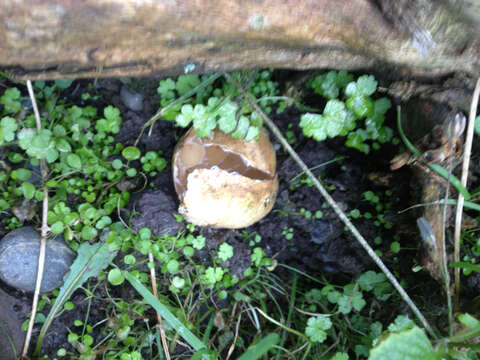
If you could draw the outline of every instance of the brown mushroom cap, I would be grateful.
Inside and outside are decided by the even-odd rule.
[[[266,132],[263,128],[258,139],[247,142],[233,138],[229,135],[219,131],[215,131],[211,139],[198,137],[192,127],[178,143],[175,149],[173,159],[173,174],[175,186],[181,202],[179,211],[188,221],[201,226],[210,226],[224,228],[240,228],[249,226],[267,215],[273,206],[278,188],[278,182],[276,174],[276,159],[275,152]]]

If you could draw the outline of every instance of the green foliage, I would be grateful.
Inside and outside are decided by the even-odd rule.
[[[322,315],[314,317],[310,317],[307,322],[307,326],[305,330],[305,333],[309,338],[312,342],[324,342],[327,337],[326,331],[332,327],[332,323],[329,317]]]
[[[112,285],[116,286],[122,284],[124,281],[124,276],[120,269],[116,268],[114,268],[110,270],[108,274],[108,280]]]
[[[230,245],[226,243],[224,243],[219,246],[218,258],[219,257],[222,261],[226,261],[229,259],[233,256],[233,247]]]
[[[108,245],[99,243],[92,245],[87,243],[83,243],[78,250],[78,255],[71,267],[68,275],[51,309],[47,318],[40,331],[35,350],[35,356],[40,355],[43,339],[50,325],[58,311],[71,296],[75,290],[79,288],[87,280],[91,277],[95,276],[108,265],[115,256],[117,252],[111,250]]]
[[[155,176],[159,172],[163,170],[167,166],[167,162],[164,157],[160,157],[158,153],[154,151],[147,151],[145,155],[141,157],[140,161],[141,161],[143,171],[151,176]]]
[[[301,116],[300,126],[305,136],[312,137],[318,141],[324,141],[327,137],[348,136],[345,145],[366,153],[370,152],[370,146],[366,141],[373,141],[374,148],[378,149],[380,144],[390,141],[394,132],[388,127],[384,125],[384,117],[391,105],[390,101],[386,98],[372,99],[377,87],[377,83],[373,76],[362,75],[354,82],[353,77],[344,71],[337,72],[331,71],[317,76],[309,84],[316,93],[328,99],[322,114],[306,113]],[[364,123],[365,128],[357,128],[360,123]]]
[[[332,360],[349,360],[349,358],[348,354],[344,353],[337,352],[331,359]]]
[[[475,128],[475,133],[480,136],[480,116],[477,116],[475,119],[474,130]]]
[[[414,327],[398,332],[391,332],[386,338],[381,340],[377,346],[371,350],[369,360],[417,360],[427,360],[442,359],[441,355],[435,352],[431,344],[424,331],[415,325]]]
[[[279,336],[275,333],[271,333],[266,336],[257,343],[249,347],[245,353],[237,359],[239,360],[255,360],[260,358],[276,345],[279,341]]]
[[[92,293],[91,284],[122,287],[127,273],[143,284],[150,286],[149,268],[156,265],[158,277],[167,287],[161,296],[161,301],[187,329],[203,332],[201,318],[193,319],[189,314],[192,309],[186,309],[182,300],[193,295],[197,300],[190,305],[212,312],[210,299],[214,298],[223,300],[241,293],[240,287],[245,286],[261,271],[273,264],[260,247],[254,249],[247,269],[243,274],[229,272],[230,260],[234,255],[234,248],[226,242],[213,248],[205,237],[196,232],[194,226],[187,226],[188,231],[175,236],[155,235],[145,228],[136,233],[114,220],[127,204],[131,194],[120,185],[135,177],[148,180],[167,167],[167,162],[160,151],[143,152],[140,148],[116,143],[113,136],[120,131],[122,120],[120,111],[112,106],[106,106],[101,113],[91,106],[68,106],[60,96],[60,91],[71,84],[67,82],[36,82],[34,86],[41,116],[42,130],[37,131],[35,118],[30,110],[21,110],[22,98],[20,91],[9,91],[4,93],[0,116],[0,144],[6,148],[7,167],[0,169],[0,185],[4,195],[0,199],[0,210],[5,211],[26,199],[38,208],[43,196],[43,186],[48,187],[49,203],[47,222],[53,235],[63,235],[66,241],[79,255],[64,286],[50,302],[56,304],[47,318],[48,323],[60,312],[74,309],[73,302],[67,301],[73,291],[82,285]],[[145,329],[145,322],[140,321],[149,307],[139,297],[129,303],[121,299],[109,302],[106,310],[113,324],[100,330],[108,346],[104,358],[135,358],[147,348],[153,358],[152,342],[145,342],[146,337],[154,336],[155,330]],[[239,138],[254,139],[262,122],[237,97],[236,89],[219,82],[220,89],[206,88],[203,96],[198,94],[177,108],[177,117],[184,106],[203,107],[215,118],[215,126]],[[87,313],[84,320],[75,319],[75,328],[70,329],[69,340],[74,348],[59,350],[58,357],[92,358],[98,355],[98,341]],[[173,99],[188,93],[199,84],[200,78],[187,76],[175,81],[173,90],[170,82],[164,83],[165,98],[172,95],[167,92],[173,91]],[[258,86],[254,91],[264,96],[266,91],[276,91],[276,83],[269,81],[271,72],[266,72],[253,82]],[[48,180],[44,185],[40,179],[40,159],[48,162]],[[202,132],[209,120],[206,116],[190,119]],[[22,222],[12,215],[3,218],[11,228],[22,226]],[[101,259],[88,249],[101,245],[109,251]],[[117,251],[122,254],[109,269],[104,269]],[[239,339],[239,353],[249,345]],[[145,261],[149,252],[153,255],[156,264]],[[274,103],[265,99],[261,102],[266,108]],[[85,283],[86,278],[97,276],[99,280]],[[173,338],[174,330],[167,325],[165,329]],[[213,349],[208,355],[213,359],[217,358]],[[96,263],[102,263],[102,269],[96,268]],[[41,331],[44,337],[48,324]],[[261,349],[265,343],[260,340]]]
[[[21,103],[20,98],[21,94],[18,88],[14,87],[15,88],[10,88],[6,89],[4,93],[0,98],[0,102],[4,107],[4,108],[3,112],[7,114],[18,113],[21,109]]]
[[[137,147],[133,146],[126,146],[122,151],[122,155],[126,160],[130,161],[135,160],[140,158],[141,154],[141,152]]]
[[[345,71],[343,70],[338,72],[334,71],[330,71],[326,73],[318,75],[309,82],[308,86],[313,88],[316,93],[328,99],[334,99],[338,98],[342,89],[348,84],[353,81],[353,76]]]
[[[214,88],[210,86],[203,88],[187,100],[185,104],[178,104],[171,106],[178,98],[188,93],[204,80],[195,75],[182,75],[177,80],[167,79],[161,81],[157,91],[161,97],[160,103],[163,107],[172,106],[162,117],[167,120],[174,120],[177,126],[186,127],[193,125],[199,137],[211,137],[214,130],[218,129],[223,132],[231,134],[234,138],[249,141],[257,138],[262,125],[262,121],[259,115],[251,109],[243,99],[237,100],[240,95],[236,88],[227,82],[221,82]],[[237,72],[232,74],[238,81],[250,84],[247,91],[259,99],[259,105],[269,114],[272,110],[272,105],[275,101],[274,97],[278,92],[278,85],[272,81],[270,70],[260,72]]]
[[[323,141],[328,137],[332,138],[341,135],[346,135],[347,132],[355,128],[355,119],[351,112],[348,112],[343,102],[334,99],[328,101],[325,107],[323,114],[315,114],[309,113],[302,115],[300,125],[303,130],[303,132],[306,136],[311,137],[318,141]]]
[[[6,142],[9,142],[14,140],[15,136],[15,132],[18,128],[16,120],[12,117],[6,116],[1,119],[0,124],[0,145]]]
[[[23,128],[18,134],[18,143],[21,148],[30,156],[37,159],[46,159],[48,163],[52,163],[59,158],[59,153],[56,147],[55,139],[54,139],[50,130],[46,129],[42,129],[39,131],[35,129],[29,128]]]
[[[236,254],[236,248],[226,242],[220,244],[191,225],[175,236],[154,233],[146,227],[136,232],[116,221],[118,213],[128,225],[131,213],[124,209],[131,195],[123,185],[141,180],[149,181],[168,165],[161,151],[142,152],[140,147],[116,144],[113,136],[120,131],[122,120],[119,109],[109,105],[100,114],[91,106],[68,106],[60,96],[61,90],[71,85],[71,81],[35,82],[44,129],[38,132],[31,111],[22,108],[25,98],[18,89],[6,91],[0,99],[0,144],[7,150],[3,159],[8,166],[0,169],[0,208],[10,228],[22,226],[21,221],[10,215],[9,209],[24,201],[39,207],[45,185],[49,192],[48,226],[53,234],[63,234],[68,244],[80,253],[62,289],[40,300],[39,309],[49,303],[54,305],[48,317],[36,316],[35,322],[47,324],[42,327],[41,336],[56,314],[74,309],[74,301],[67,301],[76,289],[83,288],[90,306],[94,301],[105,300],[105,319],[95,324],[90,323],[90,310],[70,326],[68,340],[72,345],[57,350],[57,357],[88,359],[96,358],[121,359],[161,358],[161,340],[152,316],[152,308],[164,317],[163,328],[170,340],[181,336],[196,352],[185,356],[195,359],[218,359],[234,348],[233,357],[243,359],[295,357],[306,359],[322,358],[339,360],[367,358],[380,359],[395,351],[407,359],[414,350],[420,360],[454,355],[436,342],[432,345],[422,330],[406,317],[398,317],[386,332],[376,309],[398,303],[392,287],[382,273],[368,271],[355,277],[350,284],[334,285],[305,274],[308,280],[297,287],[296,280],[289,284],[270,271],[278,265],[260,245],[263,239],[255,232],[241,231],[251,253]],[[391,138],[391,130],[382,123],[391,102],[375,96],[376,82],[371,76],[362,76],[356,80],[347,72],[330,72],[314,78],[310,84],[316,93],[326,98],[323,114],[307,114],[302,117],[301,126],[305,134],[318,140],[344,135],[348,144],[365,152]],[[196,75],[187,75],[161,81],[158,90],[162,107],[170,106],[164,117],[181,126],[194,126],[200,135],[209,136],[216,129],[247,140],[256,138],[262,122],[234,87],[220,79],[185,99],[177,100],[201,85],[204,78]],[[279,87],[272,79],[270,71],[234,73],[234,77],[245,86],[266,112],[281,111],[285,104],[276,99]],[[390,206],[387,194],[369,190],[362,194],[363,203],[349,213],[357,222],[371,219],[388,230],[391,226],[385,216]],[[479,333],[480,322],[466,313],[458,319],[468,330],[444,341],[454,345]],[[126,279],[140,294],[124,299],[111,296],[112,286],[124,287]],[[303,221],[314,221],[324,216],[321,210],[301,208],[295,214]],[[279,233],[292,245],[299,232],[287,223]],[[44,184],[39,179],[39,159],[49,162],[49,180]],[[159,290],[158,298],[153,298],[149,271],[156,268]],[[394,253],[402,250],[397,238],[388,247]],[[238,257],[242,259],[243,268],[234,267]],[[374,242],[380,243],[385,234],[379,234]],[[273,332],[262,339],[260,333]],[[184,221],[181,216],[174,214],[178,221]],[[97,281],[85,281],[95,276]]]

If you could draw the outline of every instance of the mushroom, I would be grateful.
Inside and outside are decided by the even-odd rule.
[[[179,141],[174,151],[173,160],[173,175],[175,188],[180,200],[179,212],[184,216],[186,220],[196,225],[231,229],[247,227],[260,220],[270,212],[274,204],[278,188],[278,181],[276,173],[276,155],[265,129],[261,129],[258,140],[246,141],[239,139],[235,139],[230,135],[217,130],[213,132],[212,138],[199,138],[192,127]]]

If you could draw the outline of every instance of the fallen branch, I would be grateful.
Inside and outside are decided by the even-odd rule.
[[[49,200],[48,195],[48,190],[46,186],[46,183],[48,179],[48,168],[45,160],[43,158],[40,163],[43,187],[42,219],[40,248],[39,251],[37,273],[36,283],[35,287],[31,314],[23,348],[22,355],[23,358],[28,358],[27,355],[28,351],[36,315],[44,268],[47,237],[49,230],[47,223],[48,207]],[[32,103],[36,121],[36,126],[38,131],[42,129],[41,121],[31,81],[27,79],[27,88]]]

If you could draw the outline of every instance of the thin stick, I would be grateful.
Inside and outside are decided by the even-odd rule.
[[[478,77],[473,95],[470,109],[469,120],[464,148],[464,153],[462,169],[461,182],[464,187],[466,187],[473,139],[475,118],[477,110],[480,92],[480,79]],[[461,225],[464,201],[464,196],[459,192],[458,198],[455,221],[454,244],[454,262],[460,262],[460,243]],[[455,268],[454,272],[455,276],[455,293],[456,305],[458,306],[460,291],[460,268]]]
[[[448,166],[448,174],[447,185],[444,200],[442,215],[442,232],[441,236],[442,264],[442,269],[444,276],[447,305],[448,310],[449,328],[449,336],[453,336],[453,318],[452,299],[450,287],[450,274],[448,270],[448,265],[446,245],[446,229],[447,205],[447,201],[449,197],[450,183],[450,178],[453,166],[452,163],[452,158],[450,156]],[[453,153],[454,139],[451,139],[450,144],[450,148],[449,153],[452,154]],[[453,130],[448,132],[453,133]]]
[[[226,360],[229,360],[235,348],[237,339],[238,337],[240,323],[243,312],[240,312],[238,317],[235,329],[235,335],[232,343],[228,350]],[[235,303],[234,308],[235,311],[236,304],[238,303]],[[232,317],[234,312],[234,311],[232,311]]]
[[[157,328],[160,332],[162,345],[165,356],[167,360],[171,360],[170,355],[168,348],[165,331],[162,325],[162,318],[159,312],[156,312],[157,318]],[[151,281],[152,285],[153,295],[158,299],[156,276],[154,264],[154,260],[152,252],[149,249],[148,254],[149,262],[151,263],[150,268],[150,273]]]
[[[245,90],[229,74],[225,74],[228,80],[234,84],[244,96],[252,107],[263,119],[265,123],[271,131],[276,137],[288,153],[312,181],[315,186],[338,216],[349,229],[357,240],[367,252],[372,259],[384,273],[403,299],[422,323],[425,328],[434,339],[438,338],[433,329],[420,311],[408,295],[394,276],[370,246],[368,243],[326,190],[286,140],[279,129],[257,104]]]
[[[33,299],[31,315],[29,321],[28,329],[26,334],[22,357],[27,359],[27,355],[36,315],[44,268],[47,237],[49,230],[47,223],[48,207],[49,200],[48,195],[48,190],[45,184],[48,179],[48,169],[45,160],[42,159],[40,162],[43,186],[42,220],[41,235],[40,247],[39,251],[37,273],[36,282]],[[27,88],[32,103],[36,121],[36,126],[38,131],[41,130],[41,121],[32,85],[30,80],[27,80]]]

